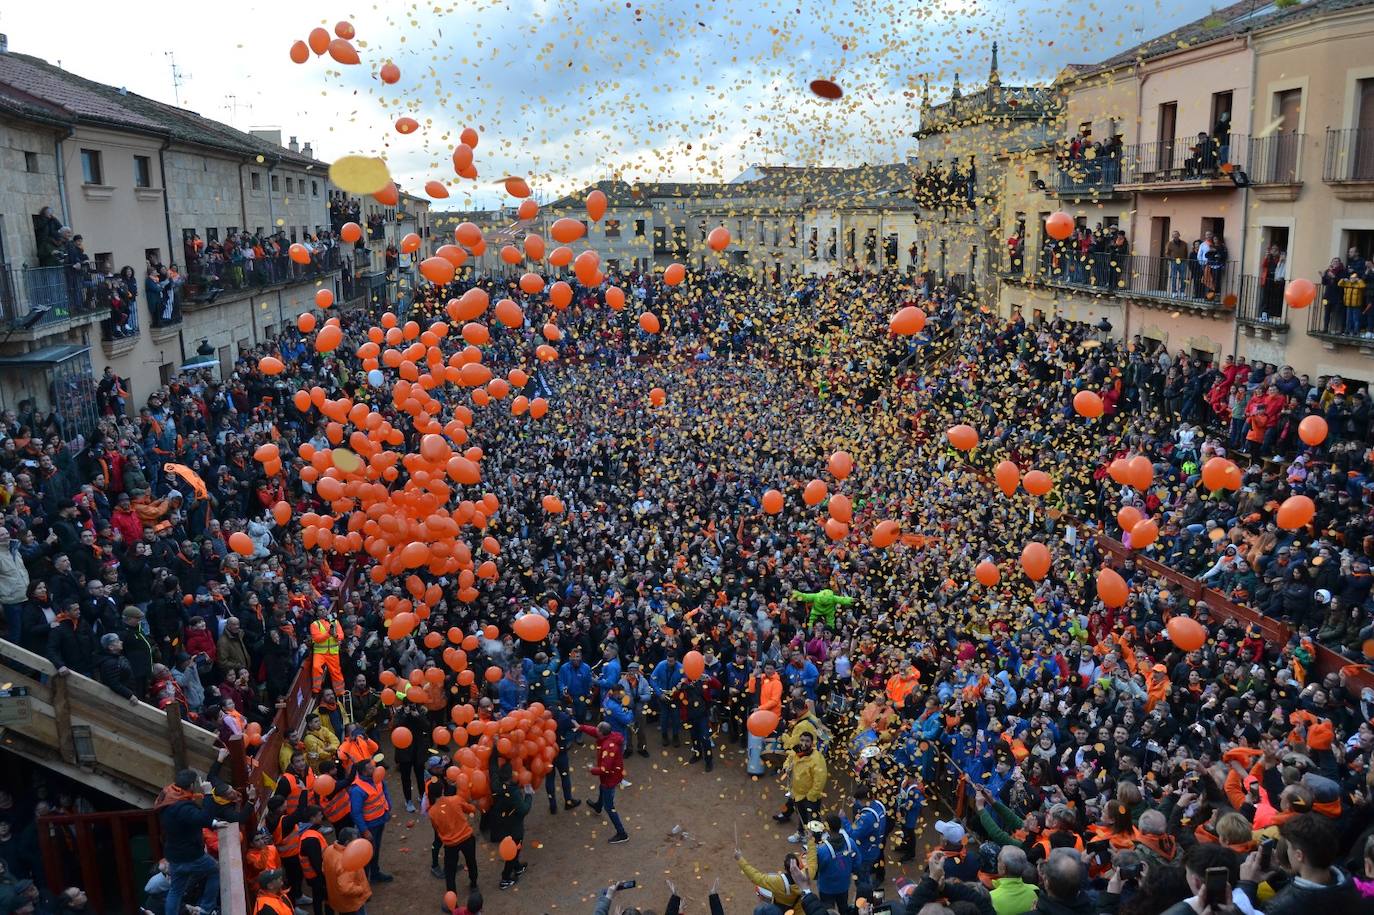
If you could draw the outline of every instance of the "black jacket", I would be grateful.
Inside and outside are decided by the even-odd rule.
[[[154,652],[151,641],[143,634],[141,627],[129,625],[121,622],[116,631],[123,645],[123,656],[127,659],[135,680],[140,680],[146,683],[151,677]]]
[[[82,620],[65,620],[50,630],[47,652],[47,656],[57,668],[65,667],[75,672],[91,677],[94,673],[98,642],[89,624]]]
[[[1265,915],[1310,915],[1318,912],[1322,915],[1357,915],[1368,912],[1367,902],[1362,899],[1358,889],[1349,875],[1340,869],[1332,868],[1339,880],[1331,885],[1320,886],[1292,881],[1268,902],[1265,908]],[[1258,898],[1256,884],[1243,882],[1241,886],[1251,900]]]
[[[128,699],[134,696],[133,685],[133,673],[128,660],[121,654],[115,654],[102,648],[97,659],[97,679],[122,698]]]

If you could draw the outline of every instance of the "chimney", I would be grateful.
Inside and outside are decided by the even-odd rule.
[[[301,154],[307,158],[313,158],[313,153],[311,144],[307,141],[301,149]]]
[[[8,51],[8,38],[7,34],[0,33],[0,54],[7,53]]]
[[[294,153],[299,152],[299,146],[296,136],[291,136],[288,145],[289,150]]]

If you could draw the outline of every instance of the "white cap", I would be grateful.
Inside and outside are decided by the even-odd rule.
[[[1315,601],[1320,604],[1326,604],[1330,602],[1331,598],[1331,594],[1329,590],[1325,589],[1318,589],[1314,594]]]
[[[956,845],[960,843],[964,840],[966,833],[964,828],[960,823],[952,821],[937,821],[935,824],[935,830],[947,844]]]

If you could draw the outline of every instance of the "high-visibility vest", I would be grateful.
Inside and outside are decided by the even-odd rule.
[[[365,822],[372,822],[381,819],[389,812],[389,804],[382,788],[359,777],[355,779],[354,785],[358,787],[363,791],[365,798],[363,809],[363,818]]]
[[[313,644],[313,651],[317,654],[325,654],[338,655],[341,642],[343,638],[342,628],[339,622],[320,619],[311,622],[310,630]]]
[[[351,801],[346,786],[337,787],[332,794],[325,798],[320,798],[320,804],[326,820],[331,823],[336,823],[347,818],[350,814],[351,808]]]
[[[351,737],[342,741],[337,752],[338,757],[348,766],[352,766],[366,759],[370,759],[376,751],[376,744],[368,738],[362,737]]]
[[[254,909],[254,915],[294,915],[294,908],[289,901],[282,899],[279,895],[272,893],[262,893],[257,898]]]
[[[322,834],[316,828],[307,826],[299,831],[297,842],[298,846],[305,838],[313,838],[319,842],[321,854],[327,845]],[[305,855],[301,853],[300,860],[304,876],[308,880],[313,880],[320,876],[314,869],[310,859]]]
[[[285,817],[278,824],[275,838],[275,842],[280,855],[283,859],[299,857],[301,835],[306,825],[298,823],[286,833],[284,825]]]
[[[304,790],[313,787],[314,781],[314,771],[307,770],[303,784],[290,772],[283,773],[281,778],[286,780],[290,790],[282,809],[283,818],[292,816],[298,809],[301,802]]]

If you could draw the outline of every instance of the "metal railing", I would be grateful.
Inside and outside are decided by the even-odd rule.
[[[1223,138],[1204,136],[1185,137],[1129,146],[1123,158],[1123,184],[1143,184],[1214,180],[1226,178],[1233,169],[1246,167],[1248,155],[1248,138],[1244,135],[1232,134]]]
[[[1240,298],[1241,286],[1240,279],[1229,265],[1201,265],[1194,258],[1180,259],[1098,252],[1077,253],[1055,246],[1042,249],[1037,261],[1018,266],[1008,257],[1003,263],[1002,274],[1013,277],[1023,276],[1029,280],[1104,294],[1127,296],[1218,309],[1235,306]]]
[[[15,268],[7,264],[0,267],[0,325],[10,328],[31,328],[49,326],[71,318],[98,314],[102,308],[108,309],[108,303],[102,303],[97,295],[97,286],[74,268],[64,266]]]
[[[1332,302],[1328,302],[1326,294],[1327,288],[1318,283],[1318,296],[1308,309],[1307,331],[1309,336],[1346,344],[1374,348],[1374,322],[1360,307],[1348,308],[1344,303],[1344,289],[1336,290],[1342,294]]]
[[[1329,182],[1358,181],[1374,181],[1374,128],[1328,130],[1326,136],[1326,153],[1323,172],[1323,180]]]
[[[1300,182],[1300,158],[1305,135],[1298,133],[1277,133],[1266,137],[1252,138],[1249,145],[1247,173],[1252,184],[1291,184]]]
[[[112,309],[112,289],[103,283],[96,288],[96,299],[100,309],[110,310],[109,316],[102,321],[102,340],[109,341],[137,337],[140,330],[138,300],[122,300],[123,316],[117,316]]]
[[[1260,277],[1245,274],[1241,279],[1241,285],[1236,313],[1237,320],[1243,324],[1277,330],[1287,330],[1289,325],[1288,310],[1284,295],[1286,279],[1271,279],[1262,281]]]
[[[310,264],[298,264],[285,254],[236,262],[212,263],[204,261],[192,266],[190,274],[191,284],[208,291],[216,289],[233,292],[245,289],[307,281],[338,269],[341,263],[339,247],[332,247],[315,254]]]
[[[1117,155],[1090,158],[1082,158],[1061,161],[1056,176],[1055,190],[1060,194],[1077,194],[1110,193],[1115,185],[1122,181],[1122,159]]]

